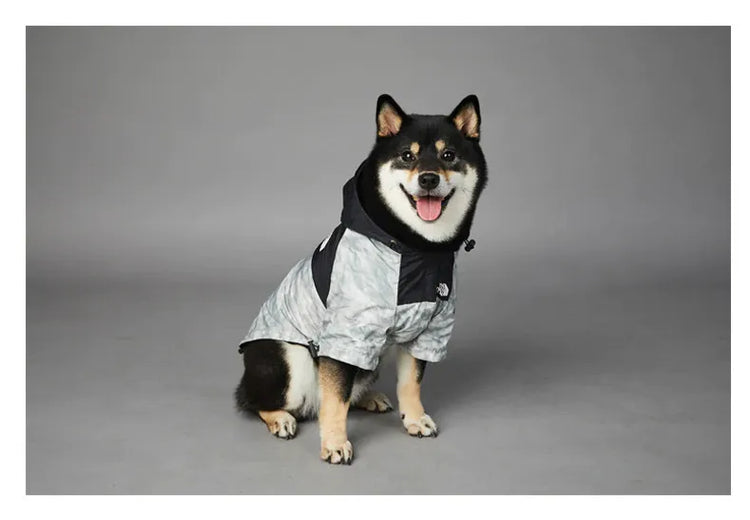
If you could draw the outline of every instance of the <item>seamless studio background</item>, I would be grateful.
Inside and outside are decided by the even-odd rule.
[[[27,34],[27,489],[30,494],[191,493],[689,493],[722,494],[730,492],[730,30],[726,28],[78,28],[30,27]],[[446,362],[427,366],[423,399],[442,430],[439,439],[414,440],[402,432],[397,415],[350,414],[349,431],[356,457],[353,467],[331,467],[319,461],[317,424],[302,423],[299,438],[285,443],[271,437],[260,421],[247,420],[234,412],[231,394],[243,370],[236,346],[265,298],[297,260],[310,253],[338,222],[342,187],[374,142],[374,100],[386,91],[410,113],[447,113],[468,92],[479,95],[490,182],[480,202],[473,232],[477,249],[460,255],[457,324]],[[377,387],[395,398],[393,371],[387,366]]]

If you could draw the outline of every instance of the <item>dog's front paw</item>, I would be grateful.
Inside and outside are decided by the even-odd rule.
[[[351,465],[353,458],[353,448],[351,442],[347,440],[346,442],[340,443],[329,442],[323,441],[321,447],[321,459],[332,464],[340,464]]]
[[[410,417],[402,414],[402,418],[403,424],[409,434],[409,435],[420,438],[425,437],[437,437],[438,433],[438,429],[435,423],[429,415],[424,414],[420,417]]]

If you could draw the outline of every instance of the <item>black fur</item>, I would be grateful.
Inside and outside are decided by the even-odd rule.
[[[424,376],[424,373],[426,369],[427,362],[423,360],[415,359],[416,363],[417,381],[417,383],[421,383]]]
[[[468,105],[472,105],[479,118],[479,107],[477,97],[472,95],[462,100],[450,116],[432,115],[405,114],[390,96],[384,95],[378,99],[377,113],[385,103],[396,109],[403,119],[402,126],[396,135],[378,138],[364,165],[363,172],[359,179],[358,193],[363,207],[372,220],[386,232],[412,248],[424,251],[445,251],[458,249],[463,241],[468,238],[475,211],[476,203],[487,182],[487,169],[485,159],[477,138],[466,137],[453,122],[453,118],[460,110]],[[435,171],[441,168],[463,173],[469,164],[477,170],[479,177],[479,183],[474,193],[471,207],[454,237],[448,241],[439,243],[430,242],[407,227],[395,216],[383,201],[377,190],[378,180],[377,171],[380,166],[391,159],[397,159],[393,166],[401,168],[413,168],[418,167],[420,171]],[[457,160],[448,163],[431,154],[421,155],[417,163],[404,163],[400,157],[403,151],[408,150],[412,142],[419,142],[421,147],[433,146],[438,138],[446,142],[446,148],[456,152]]]
[[[243,356],[245,371],[234,393],[237,409],[246,413],[284,409],[286,402],[286,393],[288,389],[290,377],[288,365],[283,355],[282,343],[275,340],[257,340],[244,343],[239,348]],[[315,365],[330,364],[330,369],[339,379],[340,398],[345,401],[349,401],[354,384],[369,386],[378,379],[379,370],[368,371],[327,357],[314,358]],[[298,410],[288,410],[299,419],[305,419]]]
[[[241,380],[235,391],[235,400],[238,409],[244,412],[270,411],[282,409],[285,405],[287,389],[289,385],[289,371],[288,366],[283,356],[282,348],[279,342],[274,340],[258,340],[245,343],[239,348],[243,355],[245,371]]]

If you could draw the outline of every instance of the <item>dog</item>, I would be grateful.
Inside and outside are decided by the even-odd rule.
[[[468,237],[479,197],[487,182],[487,166],[479,143],[481,122],[478,98],[472,94],[463,99],[449,115],[407,115],[390,95],[379,96],[376,107],[376,140],[371,152],[344,186],[341,222],[308,257],[298,262],[263,305],[239,348],[244,360],[244,373],[234,395],[238,410],[258,415],[273,435],[283,439],[295,438],[298,420],[318,416],[321,442],[321,459],[332,464],[352,464],[353,448],[347,437],[346,421],[350,407],[385,413],[393,408],[386,394],[371,390],[385,351],[396,351],[398,405],[402,422],[409,435],[421,438],[438,436],[438,427],[422,406],[420,390],[427,363],[443,360],[455,317],[455,260],[463,243],[468,251],[475,243]]]

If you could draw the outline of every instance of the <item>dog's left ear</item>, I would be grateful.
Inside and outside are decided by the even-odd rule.
[[[407,117],[401,108],[390,95],[383,94],[378,97],[376,111],[377,133],[378,137],[390,137],[398,134],[404,121]]]
[[[477,96],[472,94],[464,98],[453,111],[450,115],[449,118],[462,134],[468,138],[478,140],[480,136],[480,126],[481,120],[478,100]]]

